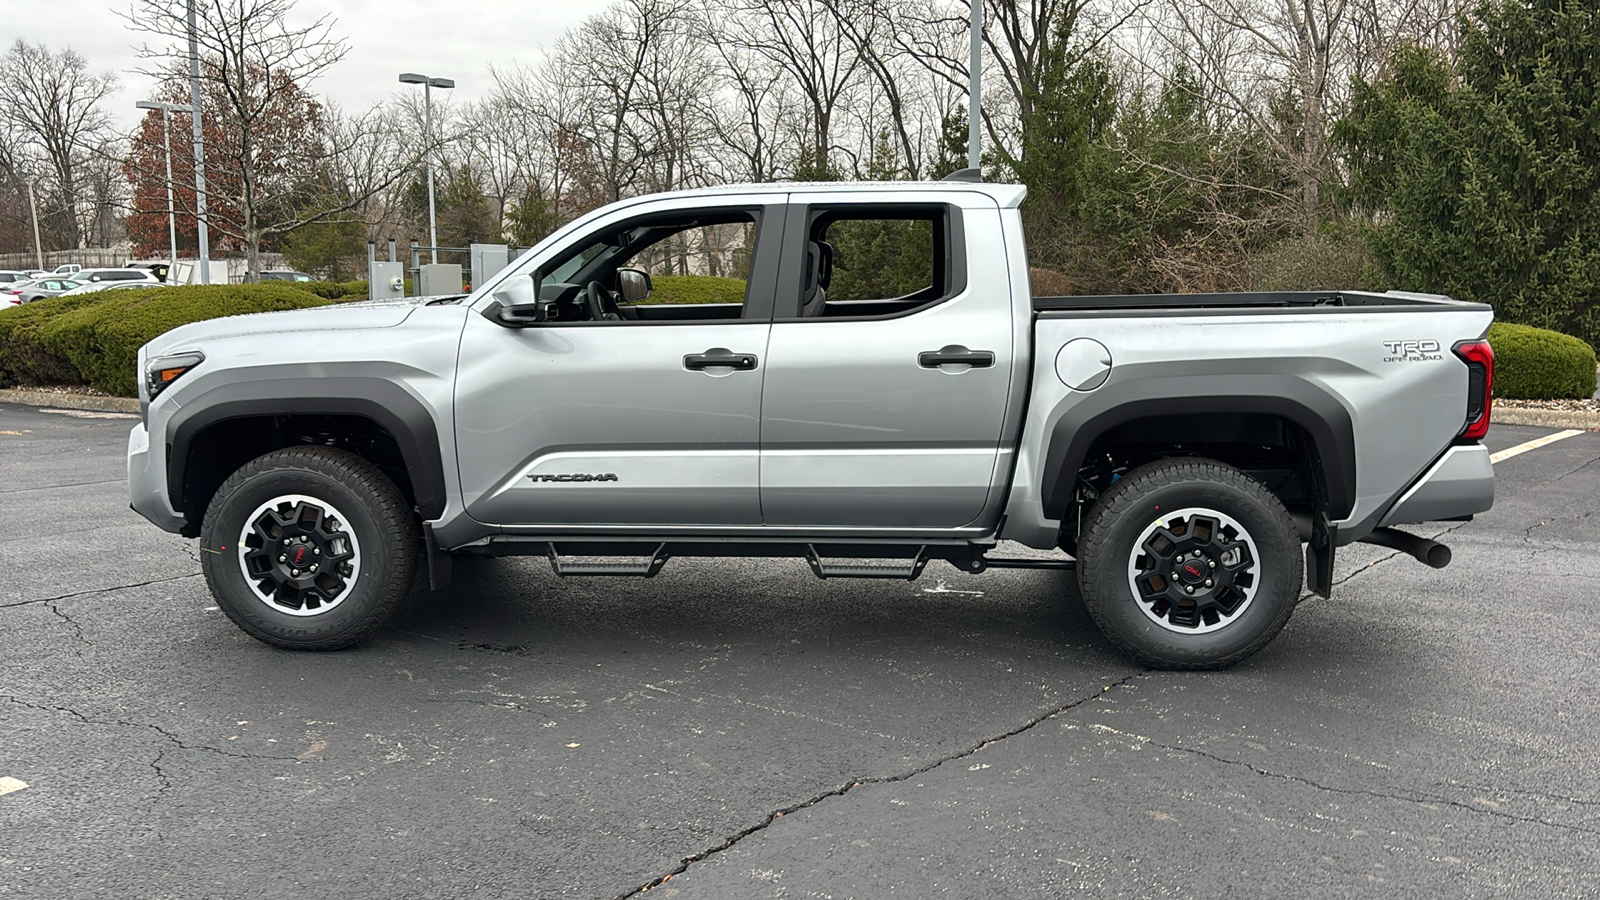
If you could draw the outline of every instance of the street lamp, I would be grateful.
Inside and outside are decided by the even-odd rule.
[[[192,112],[193,107],[189,105],[144,100],[135,103],[138,109],[154,110],[158,109],[162,111],[163,134],[165,153],[166,183],[169,224],[169,267],[166,280],[169,285],[177,275],[177,258],[174,199],[169,121],[169,116],[171,111]]]
[[[434,186],[431,139],[431,88],[451,89],[456,86],[452,79],[430,77],[415,73],[400,73],[399,78],[400,83],[413,84],[423,84],[425,89],[425,145],[428,154],[426,162],[430,233],[430,245],[433,263],[437,264],[437,252],[438,242],[436,228]]]

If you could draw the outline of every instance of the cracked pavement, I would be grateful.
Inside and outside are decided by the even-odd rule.
[[[1267,896],[1564,897],[1600,894],[1600,706],[1592,686],[1600,651],[1589,507],[1600,488],[1600,434],[1581,435],[1502,462],[1496,509],[1445,534],[1455,562],[1435,571],[1382,547],[1342,548],[1334,599],[1304,601],[1283,634],[1257,657],[1225,673],[1151,673],[1127,663],[1092,628],[1068,576],[1016,569],[969,577],[942,566],[913,583],[815,581],[799,561],[675,561],[654,581],[556,580],[540,560],[465,561],[449,590],[416,594],[396,621],[358,649],[329,655],[277,652],[242,635],[214,608],[188,541],[156,531],[127,509],[121,476],[127,421],[71,419],[0,405],[0,468],[0,740],[0,772],[29,786],[0,797],[0,895],[296,898],[313,892],[352,897],[800,897]],[[1498,450],[1549,430],[1496,426],[1488,442]]]

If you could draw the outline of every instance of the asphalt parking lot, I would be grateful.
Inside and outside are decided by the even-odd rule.
[[[799,561],[674,561],[656,580],[558,580],[540,560],[485,561],[461,567],[448,590],[418,593],[397,620],[362,647],[332,655],[278,652],[240,634],[215,607],[198,573],[194,542],[156,531],[127,508],[123,471],[127,420],[0,406],[0,896],[31,897],[621,898],[642,891],[672,897],[1197,897],[1242,896],[1571,897],[1600,895],[1600,575],[1592,514],[1600,489],[1600,434],[1582,433],[1500,462],[1496,508],[1447,531],[1456,562],[1440,571],[1365,544],[1342,551],[1333,600],[1307,600],[1274,645],[1232,671],[1164,674],[1131,666],[1097,634],[1068,575],[1030,570],[966,576],[934,563],[917,583],[815,581]],[[1488,440],[1497,451],[1554,431],[1496,425]]]

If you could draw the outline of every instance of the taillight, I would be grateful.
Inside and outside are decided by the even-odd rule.
[[[1468,391],[1465,423],[1459,438],[1467,440],[1477,440],[1484,437],[1490,425],[1491,416],[1494,355],[1492,348],[1486,340],[1462,341],[1452,348],[1468,367]]]

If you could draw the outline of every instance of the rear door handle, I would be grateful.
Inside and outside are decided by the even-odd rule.
[[[723,367],[735,370],[755,370],[759,361],[755,354],[743,353],[734,353],[722,348],[714,348],[703,353],[686,355],[683,362],[684,368],[691,370],[702,370]]]
[[[943,365],[964,364],[974,368],[993,367],[996,355],[990,351],[974,351],[960,345],[949,345],[937,351],[924,351],[917,356],[919,365],[926,368],[936,368]]]

